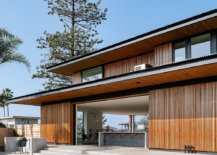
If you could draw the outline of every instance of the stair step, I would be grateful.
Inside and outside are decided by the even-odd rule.
[[[47,151],[52,151],[59,152],[70,153],[81,154],[86,153],[82,150],[70,148],[48,148]]]
[[[72,151],[67,150],[65,151],[55,150],[57,151],[52,150],[54,151],[48,150],[42,150],[39,152],[43,155],[88,155],[83,153],[79,152],[81,153],[76,153]]]
[[[87,151],[86,154],[89,155],[124,155],[120,153],[104,152],[102,151],[103,152],[97,151]]]

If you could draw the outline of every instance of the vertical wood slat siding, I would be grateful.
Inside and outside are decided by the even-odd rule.
[[[149,95],[150,103],[149,139],[149,148],[174,149],[183,150],[185,145],[193,145],[198,151],[204,151],[217,152],[217,140],[216,136],[217,132],[217,118],[217,82],[210,82],[208,83],[198,84],[186,86],[177,87],[155,90],[150,91],[150,97]]]
[[[105,77],[109,77],[122,74],[128,73],[133,71],[134,67],[134,66],[142,64],[150,64],[154,66],[154,53],[152,52],[146,54],[134,57],[119,61],[113,63],[107,64],[104,67],[104,75]]]
[[[168,43],[160,46],[155,47],[154,52],[154,58],[155,66],[159,66],[172,63],[172,43]]]
[[[76,72],[78,73],[73,73],[72,78],[73,84],[77,84],[81,83],[81,72]]]
[[[133,71],[134,67],[134,66],[142,64],[149,64],[153,66],[159,66],[167,64],[172,63],[172,43],[166,43],[168,44],[161,45],[155,48],[153,52],[148,53],[138,56],[115,62],[114,63],[106,64],[104,67],[104,71],[105,77],[109,77],[122,74],[128,73]]]
[[[67,103],[59,103],[46,105],[42,105],[41,108],[41,137],[42,137],[46,138],[49,143],[57,143],[68,144],[72,144],[74,143],[75,121],[74,112],[75,114],[75,105],[74,105],[69,102],[65,102]]]

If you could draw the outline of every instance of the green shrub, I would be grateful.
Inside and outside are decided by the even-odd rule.
[[[6,128],[5,124],[1,123],[0,124],[0,128]]]

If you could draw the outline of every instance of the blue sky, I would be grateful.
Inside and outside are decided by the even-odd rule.
[[[6,64],[0,66],[0,90],[7,87],[13,90],[15,96],[18,96],[36,92],[40,89],[42,89],[42,80],[33,79],[31,78],[32,74],[36,72],[36,68],[40,63],[41,53],[46,52],[36,48],[37,44],[36,39],[43,35],[44,30],[51,32],[62,29],[62,26],[56,16],[48,16],[47,14],[48,10],[46,2],[42,0],[1,0],[0,4],[0,27],[5,28],[22,39],[24,43],[19,49],[19,52],[23,53],[28,58],[32,65],[30,73],[26,68],[18,64]],[[217,0],[147,0],[102,0],[102,7],[107,7],[108,9],[107,20],[98,27],[99,35],[104,41],[98,48],[104,47],[109,45],[135,36],[165,25],[190,17],[209,10],[217,8]],[[19,115],[40,116],[39,107],[16,105],[11,105],[10,111],[12,115]],[[2,116],[2,110],[0,110],[0,116]]]

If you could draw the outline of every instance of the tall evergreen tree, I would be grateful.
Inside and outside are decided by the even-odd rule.
[[[48,14],[53,15],[57,15],[62,23],[64,28],[62,32],[58,31],[52,35],[46,31],[44,33],[44,37],[42,37],[37,40],[39,44],[38,48],[45,49],[49,51],[43,55],[40,66],[37,67],[37,73],[33,75],[33,78],[37,78],[48,79],[44,84],[44,89],[47,90],[61,87],[71,85],[72,81],[71,77],[66,76],[53,73],[46,72],[46,67],[62,62],[81,55],[94,51],[97,44],[101,43],[103,41],[96,37],[98,33],[96,28],[102,21],[106,19],[106,15],[107,9],[100,9],[101,0],[96,0],[94,3],[90,0],[45,0],[48,4],[49,11]]]

